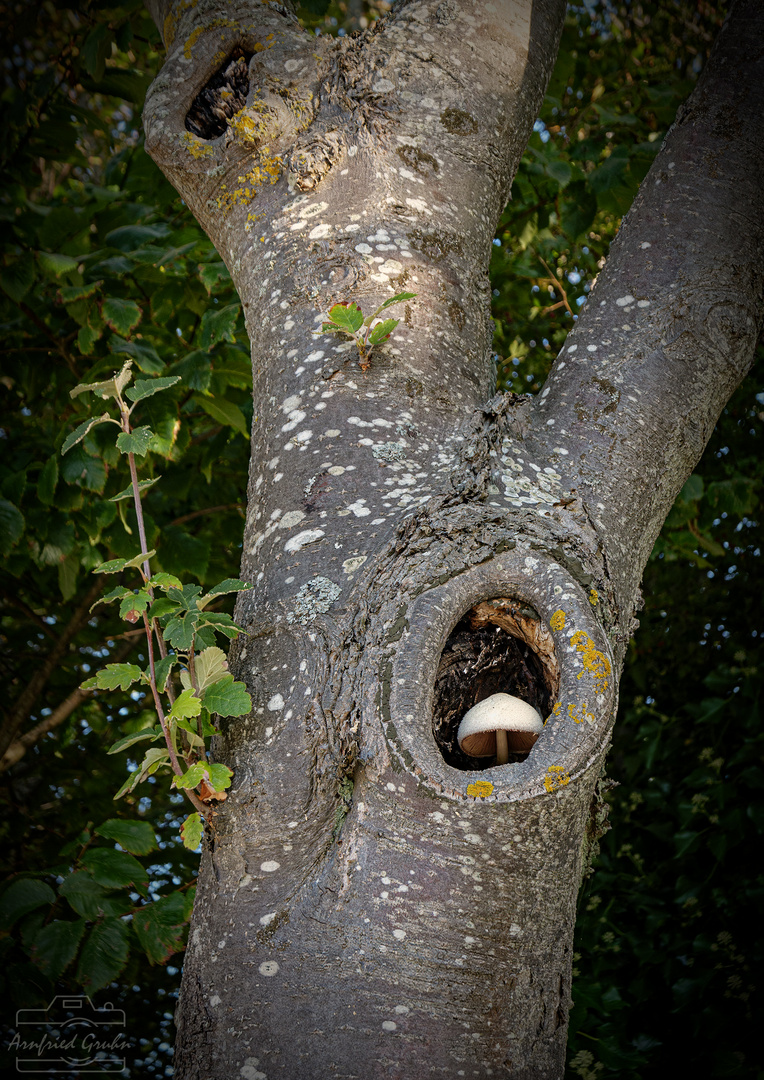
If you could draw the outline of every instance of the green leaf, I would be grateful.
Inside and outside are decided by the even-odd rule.
[[[200,617],[199,612],[187,612],[183,616],[171,618],[164,629],[164,639],[173,648],[185,652],[189,650],[192,644],[196,627]]]
[[[109,341],[109,347],[112,353],[119,354],[126,354],[132,357],[139,369],[146,374],[154,374],[160,372],[165,366],[153,346],[143,340],[126,341],[114,334]]]
[[[25,252],[13,262],[0,271],[0,286],[14,302],[20,303],[35,281],[35,265],[34,258],[31,252]]]
[[[251,699],[243,682],[235,682],[233,675],[228,674],[208,687],[203,696],[204,707],[212,714],[228,717],[245,715],[253,709]]]
[[[193,401],[219,423],[232,428],[248,438],[250,434],[246,418],[239,407],[225,398],[213,396],[194,395]]]
[[[125,851],[106,848],[91,848],[82,855],[81,865],[90,872],[97,883],[106,888],[134,888],[144,896],[148,892],[148,872],[134,856]]]
[[[222,649],[215,646],[204,649],[197,655],[194,665],[194,671],[199,691],[203,692],[207,687],[222,679],[227,672],[227,663],[226,656]],[[191,688],[189,672],[185,671],[181,673],[181,681],[185,687]]]
[[[59,894],[64,897],[76,913],[89,920],[95,920],[103,914],[105,905],[108,898],[106,891],[84,870],[80,870],[65,876],[59,887]]]
[[[231,282],[230,276],[227,269],[222,261],[199,265],[199,277],[208,293],[211,294],[221,282],[226,286],[230,286]]]
[[[150,602],[150,596],[143,589],[135,593],[130,593],[121,600],[119,612],[120,617],[132,623],[136,622],[147,608]]]
[[[126,794],[133,791],[143,777],[143,770],[139,767],[131,772],[126,780],[114,796],[114,802]],[[109,753],[114,753],[119,744],[115,744],[115,746],[110,749]]]
[[[24,517],[15,505],[6,499],[0,498],[0,554],[7,556],[23,534],[25,525]]]
[[[75,595],[79,573],[80,563],[79,554],[73,553],[68,555],[58,563],[57,569],[59,589],[64,601],[68,601]]]
[[[171,588],[182,589],[182,584],[180,580],[172,574],[164,572],[159,572],[152,575],[147,584],[150,587],[157,587],[165,590]]]
[[[70,391],[70,397],[74,398],[85,392],[91,392],[105,400],[119,397],[132,378],[131,370],[132,360],[127,360],[120,371],[109,379],[94,383],[87,383],[79,384]]]
[[[174,666],[177,662],[177,658],[173,654],[169,654],[155,663],[155,677],[158,689],[160,693],[164,692],[169,674]]]
[[[193,851],[197,849],[200,845],[203,833],[203,825],[199,813],[193,813],[187,817],[181,826],[181,836],[184,847]]]
[[[75,957],[87,925],[86,919],[81,918],[73,921],[56,920],[40,928],[34,937],[30,953],[33,962],[52,982],[58,980]]]
[[[702,477],[697,474],[693,473],[688,479],[679,493],[678,498],[686,502],[698,501],[702,498],[704,490],[704,483]]]
[[[597,202],[596,197],[589,187],[585,180],[577,180],[568,185],[562,207],[560,224],[566,235],[573,239],[588,231],[594,220],[597,210]]]
[[[117,586],[98,600],[91,606],[90,611],[92,610],[101,603],[111,603],[117,599],[121,599],[125,596],[129,595],[132,591],[123,586]]]
[[[109,298],[103,301],[101,309],[102,317],[109,327],[121,335],[126,336],[138,325],[142,317],[142,310],[135,301],[116,298]]]
[[[358,331],[363,324],[363,315],[359,306],[354,302],[344,302],[333,305],[329,310],[328,314],[332,324],[331,329],[339,329],[352,335]]]
[[[207,767],[210,783],[216,791],[223,791],[230,787],[233,775],[232,770],[223,764],[217,763],[207,765]]]
[[[192,687],[184,690],[176,699],[169,714],[169,718],[185,718],[198,716],[201,713],[202,703],[199,697],[195,696],[195,692]]]
[[[161,736],[151,728],[147,730],[125,736],[112,745],[108,751],[109,755],[114,754],[128,748],[133,745],[143,741],[157,741]]]
[[[104,75],[106,59],[111,55],[112,34],[105,23],[98,23],[88,35],[81,47],[81,52],[86,71],[96,80],[100,80]]]
[[[136,380],[134,386],[128,389],[125,396],[132,400],[135,403],[173,386],[181,380],[180,376],[173,376],[147,380]]]
[[[94,568],[93,573],[104,573],[108,574],[117,573],[124,569],[127,564],[127,560],[123,559],[115,559],[100,564]]]
[[[152,827],[147,821],[115,819],[109,819],[94,830],[97,835],[118,842],[123,849],[135,855],[146,855],[158,848],[156,837]]]
[[[85,437],[92,428],[102,423],[110,421],[116,423],[107,412],[98,417],[88,419],[81,424],[67,437],[62,446],[60,451],[61,455],[65,454]],[[70,393],[74,394],[74,390]]]
[[[67,255],[50,253],[39,251],[37,254],[38,263],[45,274],[50,277],[57,277],[77,270],[78,260]]]
[[[131,498],[135,495],[131,484],[116,496],[111,497],[109,501],[116,502]],[[143,480],[138,482],[138,491],[140,492],[148,489],[160,480],[162,476],[158,476],[152,479]]]
[[[183,789],[191,789],[196,787],[205,777],[207,773],[207,768],[206,763],[201,761],[194,764],[180,777],[176,776],[174,780],[175,787]]]
[[[400,320],[394,319],[386,319],[372,328],[368,340],[370,345],[375,345],[389,338],[391,333],[399,323]]]
[[[179,576],[193,575],[202,581],[207,572],[210,556],[209,543],[192,535],[180,526],[169,525],[162,530],[161,563],[165,569]]]
[[[385,309],[394,304],[412,299],[416,297],[418,293],[403,292],[397,294],[394,296],[385,300],[377,309],[373,317],[375,317]]]
[[[149,616],[152,618],[160,618],[168,614],[179,612],[179,606],[176,601],[163,597],[159,597],[151,606],[149,610]]]
[[[81,952],[77,970],[77,982],[91,995],[106,986],[117,978],[127,964],[129,953],[130,925],[119,918],[108,918],[94,927],[86,940]]]
[[[114,690],[118,688],[125,691],[135,682],[148,682],[147,674],[135,664],[123,663],[108,664],[95,675],[95,686],[102,690]]]
[[[53,454],[48,459],[40,473],[37,485],[37,498],[44,505],[52,505],[59,474],[57,455]]]
[[[55,902],[55,894],[52,888],[44,882],[37,879],[24,877],[15,879],[0,896],[0,929],[7,930],[19,919],[33,910]]]
[[[198,600],[198,607],[201,609],[214,597],[251,589],[252,585],[239,579],[229,578],[210,588],[206,594]]]
[[[61,477],[68,484],[74,484],[89,491],[102,492],[105,486],[107,477],[106,468],[102,459],[88,453],[84,446],[80,444],[72,449],[65,458],[61,466]]]
[[[183,949],[184,926],[186,922],[185,901],[182,893],[175,892],[153,903],[141,907],[133,916],[133,926],[142,947],[151,964],[164,964],[170,956]]]
[[[131,432],[123,432],[117,437],[116,444],[121,453],[126,454],[132,453],[143,458],[147,452],[154,434],[148,426],[134,428]]]
[[[95,295],[99,288],[104,283],[101,281],[96,281],[85,285],[79,286],[63,286],[58,291],[58,296],[61,302],[65,304],[70,304],[81,300],[88,299]]]
[[[132,251],[152,240],[162,239],[170,233],[170,226],[163,223],[158,223],[151,225],[128,225],[117,228],[108,233],[105,238],[108,244],[124,252]]]
[[[137,568],[142,567],[143,563],[151,559],[156,553],[155,548],[147,552],[142,552],[125,562],[125,568]]]
[[[218,310],[209,310],[203,315],[200,328],[200,344],[203,349],[211,349],[218,341],[225,340],[233,344],[236,342],[235,331],[240,313],[240,305],[235,303]]]

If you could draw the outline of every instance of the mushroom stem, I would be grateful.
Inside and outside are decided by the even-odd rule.
[[[506,764],[509,759],[509,754],[507,732],[504,730],[498,730],[495,732],[496,738],[496,764],[501,765]]]

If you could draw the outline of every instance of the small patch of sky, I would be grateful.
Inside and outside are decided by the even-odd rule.
[[[571,270],[566,274],[568,281],[572,284],[579,284],[581,280],[581,274],[576,270]]]
[[[501,239],[499,238],[494,238],[492,242],[494,246],[501,247]]]

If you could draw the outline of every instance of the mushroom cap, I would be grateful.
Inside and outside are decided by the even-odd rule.
[[[462,751],[471,757],[487,757],[496,755],[496,730],[506,730],[509,752],[524,753],[530,750],[543,729],[543,721],[536,709],[521,699],[504,693],[497,693],[477,703],[463,717],[457,733],[457,740]]]

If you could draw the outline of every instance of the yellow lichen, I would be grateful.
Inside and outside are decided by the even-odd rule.
[[[493,791],[493,783],[486,781],[477,781],[468,785],[466,791],[467,795],[476,798],[484,798],[490,796]]]
[[[578,678],[582,678],[585,673],[589,673],[594,679],[596,693],[604,693],[608,686],[608,678],[611,673],[611,664],[604,654],[596,649],[594,644],[584,631],[578,631],[570,638],[570,643],[578,651],[582,653],[583,670],[579,673]]]
[[[558,701],[553,707],[549,716],[544,722],[545,723],[553,717],[558,717],[560,713],[562,706],[562,702]]]
[[[550,628],[555,631],[560,631],[564,630],[566,623],[566,616],[564,610],[558,609],[552,616],[550,620]]]
[[[194,158],[199,159],[213,154],[213,150],[212,146],[204,142],[195,135],[189,132],[183,132],[180,138],[182,144]]]
[[[180,0],[180,3],[173,5],[175,11],[170,11],[164,20],[163,29],[163,38],[166,49],[169,49],[176,35],[177,27],[183,13],[190,8],[195,6],[197,0]]]
[[[592,606],[596,606],[599,602],[599,596],[598,592],[595,588],[591,588],[589,596],[589,601]]]
[[[550,793],[566,785],[570,782],[570,777],[568,771],[562,766],[553,766],[548,768],[544,783],[545,790]]]
[[[588,706],[586,702],[582,702],[577,705],[574,703],[568,704],[568,714],[577,724],[585,721],[590,723],[594,722],[595,718],[594,714],[588,711]]]
[[[202,26],[197,27],[191,34],[184,44],[183,52],[186,59],[190,59],[193,48],[201,35],[208,31],[217,27],[235,27],[237,24],[232,20],[220,17],[212,20],[208,23]]]

